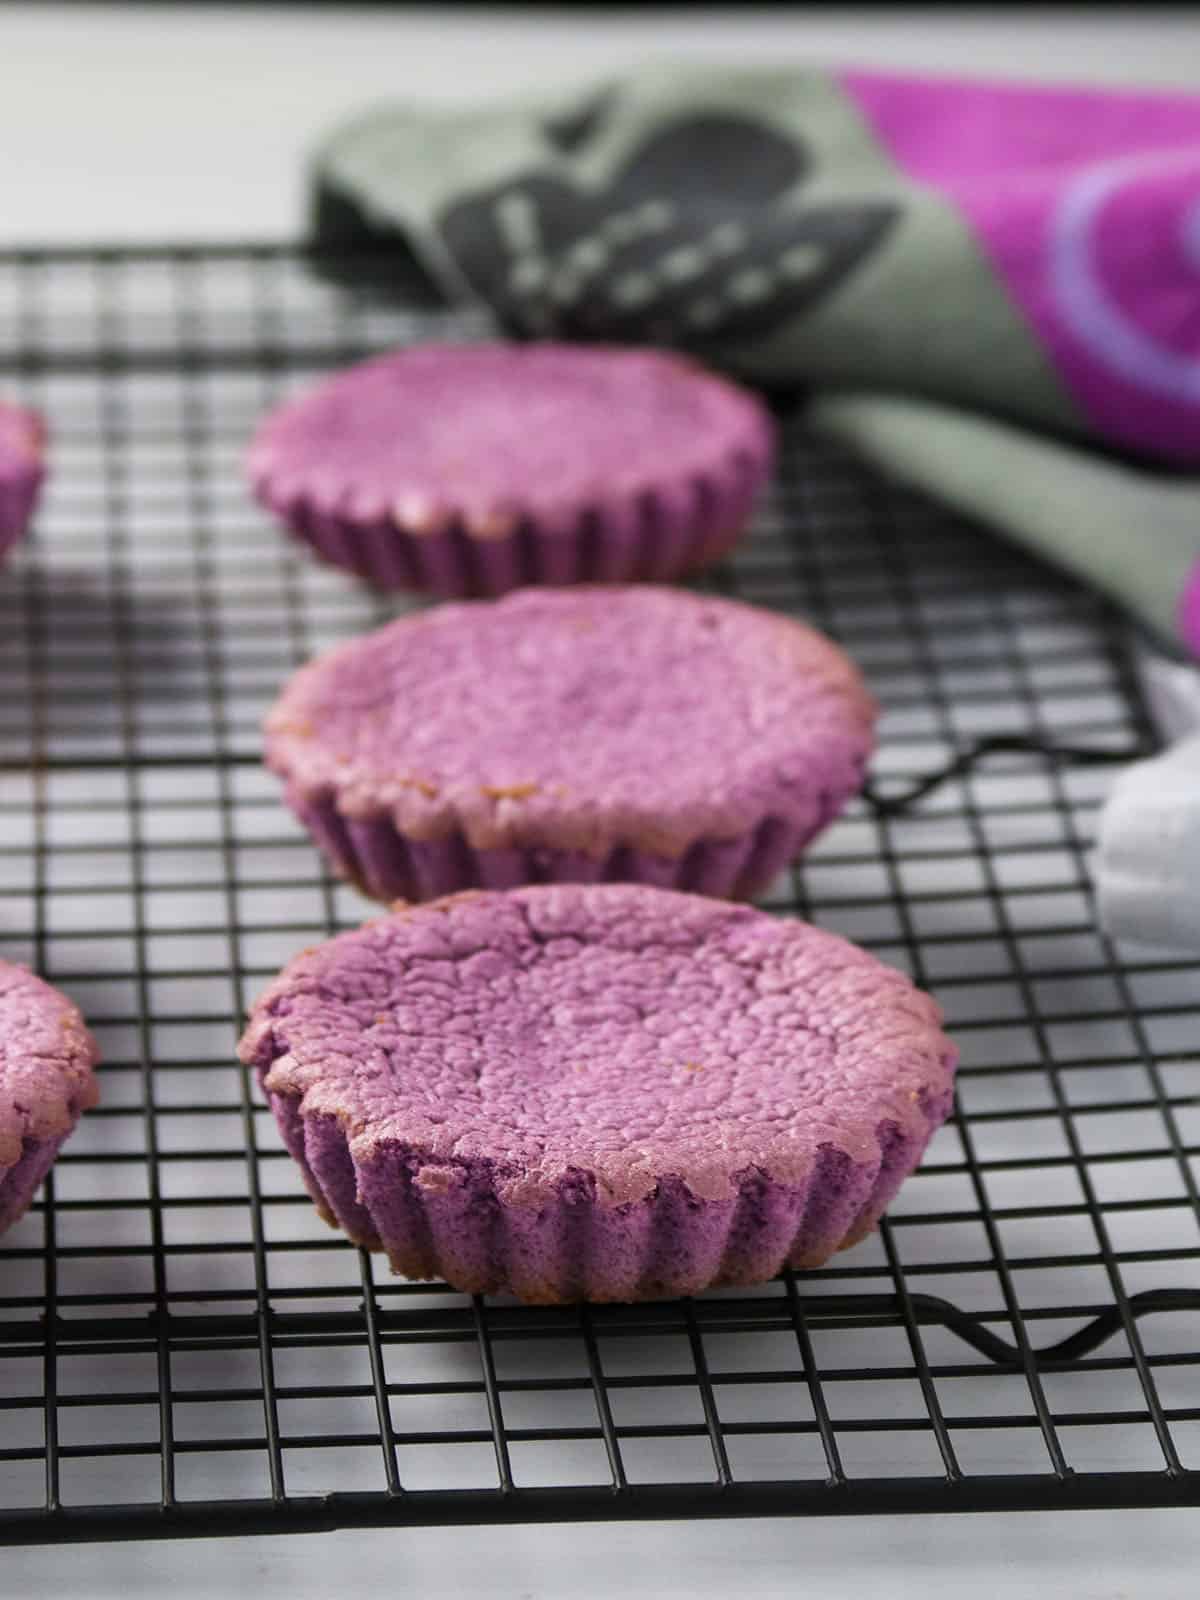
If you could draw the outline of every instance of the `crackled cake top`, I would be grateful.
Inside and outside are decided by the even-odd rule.
[[[694,896],[634,885],[561,885],[463,895],[395,912],[298,956],[258,1000],[241,1049],[271,1092],[300,1096],[303,1115],[334,1115],[347,1129],[357,1156],[394,1140],[416,1157],[418,1184],[444,1186],[472,1162],[491,1163],[502,1198],[535,1203],[571,1171],[589,1173],[608,1204],[641,1198],[666,1176],[679,1176],[698,1197],[727,1197],[739,1176],[755,1167],[777,1182],[798,1182],[810,1169],[820,1146],[833,1145],[859,1161],[879,1155],[878,1131],[889,1122],[909,1134],[934,1127],[944,1114],[954,1059],[933,1000],[868,953],[812,925]]]
[[[433,526],[444,513],[464,514],[471,531],[487,537],[489,517],[506,531],[505,511],[576,514],[585,507],[703,474],[742,455],[760,465],[772,448],[772,424],[759,400],[675,354],[594,346],[495,344],[417,345],[358,364],[299,396],[265,419],[251,447],[246,466],[256,483],[269,478],[285,497],[287,484],[327,509],[380,518],[393,509],[408,527]]]
[[[734,837],[769,815],[789,821],[810,812],[814,792],[842,800],[859,786],[872,741],[875,707],[855,666],[832,642],[794,620],[744,605],[677,589],[599,586],[565,590],[528,590],[496,602],[445,606],[400,620],[319,658],[296,674],[267,720],[267,760],[292,783],[299,800],[331,793],[345,816],[389,815],[411,837],[433,839],[461,829],[475,848],[527,843],[601,852],[620,842],[676,856],[698,839]]]
[[[92,1070],[99,1053],[78,1009],[58,991],[22,967],[0,961],[0,1176],[19,1161],[25,1139],[53,1138],[69,1130],[78,1112],[96,1103],[97,1089]]]

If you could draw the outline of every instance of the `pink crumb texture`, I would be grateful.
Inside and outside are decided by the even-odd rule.
[[[81,1113],[96,1103],[99,1091],[93,1070],[99,1053],[78,1009],[58,991],[22,967],[0,962],[0,1232],[23,1215],[66,1138],[73,1130]]]
[[[950,1109],[955,1059],[935,1001],[863,950],[807,924],[697,896],[633,885],[561,885],[465,894],[392,913],[296,957],[256,1003],[239,1054],[256,1072],[319,1211],[361,1245],[386,1251],[395,1270],[411,1277],[439,1277],[467,1292],[506,1292],[530,1302],[634,1300],[765,1280],[786,1266],[813,1266],[869,1233]]]
[[[36,503],[44,474],[45,426],[40,414],[0,401],[0,558],[25,534]]]
[[[671,579],[719,559],[741,536],[774,457],[774,426],[757,398],[678,355],[604,347],[479,344],[416,346],[370,360],[335,376],[272,413],[259,428],[247,456],[247,473],[259,501],[325,559],[387,589],[423,591],[446,598],[497,595],[520,586]]]
[[[530,590],[493,602],[450,605],[404,618],[315,660],[295,675],[266,721],[266,763],[285,781],[287,800],[338,870],[379,900],[424,900],[469,887],[505,888],[531,882],[635,881],[738,898],[758,893],[859,790],[872,747],[876,708],[854,664],[829,640],[798,622],[736,602],[650,586],[587,586],[571,590]]]

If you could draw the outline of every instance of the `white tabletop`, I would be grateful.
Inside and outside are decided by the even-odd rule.
[[[555,13],[224,7],[79,6],[0,5],[0,245],[58,242],[291,237],[302,223],[303,155],[330,122],[376,99],[417,94],[442,101],[490,98],[524,88],[581,82],[648,56],[841,62],[1194,87],[1200,59],[1195,23],[1185,12],[1093,15],[1065,12],[773,12]],[[244,1593],[355,1597],[401,1592],[435,1598],[478,1591],[496,1597],[655,1595],[854,1595],[857,1600],[976,1593],[998,1600],[1047,1594],[1102,1600],[1135,1595],[1177,1600],[1194,1595],[1200,1552],[1200,1517],[1186,1511],[421,1530],[5,1552],[5,1591],[29,1597]]]
[[[618,1595],[670,1600],[783,1600],[938,1600],[944,1596],[959,1600],[1193,1600],[1200,1557],[1200,1517],[1187,1511],[749,1521],[537,1527],[392,1530],[268,1539],[209,1540],[173,1545],[113,1545],[5,1554],[6,1569],[22,1579],[11,1591],[32,1600],[146,1596],[225,1600],[231,1595],[348,1600],[419,1596],[424,1600],[611,1600]]]
[[[444,103],[493,99],[515,92],[584,83],[646,58],[866,64],[896,68],[1007,73],[1090,82],[1195,85],[1200,56],[1196,25],[1185,10],[1092,16],[1040,8],[1035,14],[934,10],[761,12],[730,8],[564,12],[487,9],[207,6],[71,6],[0,3],[0,243],[180,238],[292,237],[302,223],[303,155],[333,122],[381,99],[415,95]]]

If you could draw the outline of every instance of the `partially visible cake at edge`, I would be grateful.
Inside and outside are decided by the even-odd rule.
[[[57,990],[21,966],[0,961],[0,1233],[23,1216],[82,1112],[97,1103],[98,1090],[94,1070],[99,1051],[76,1006]]]
[[[35,507],[44,474],[45,425],[39,414],[0,400],[0,558],[25,533]]]

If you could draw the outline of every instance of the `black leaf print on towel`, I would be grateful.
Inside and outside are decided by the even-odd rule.
[[[695,344],[768,334],[779,324],[818,303],[879,243],[900,214],[898,205],[882,201],[797,203],[798,190],[811,170],[810,156],[800,143],[741,116],[693,115],[658,131],[632,154],[606,189],[596,190],[547,173],[533,173],[460,199],[444,210],[439,223],[444,242],[473,288],[494,307],[508,326],[526,334]],[[577,155],[606,119],[610,103],[602,97],[570,125],[558,124],[557,141]]]
[[[605,88],[569,112],[543,120],[542,127],[544,134],[563,152],[570,153],[590,139],[599,131],[616,103],[617,93],[613,88]]]

